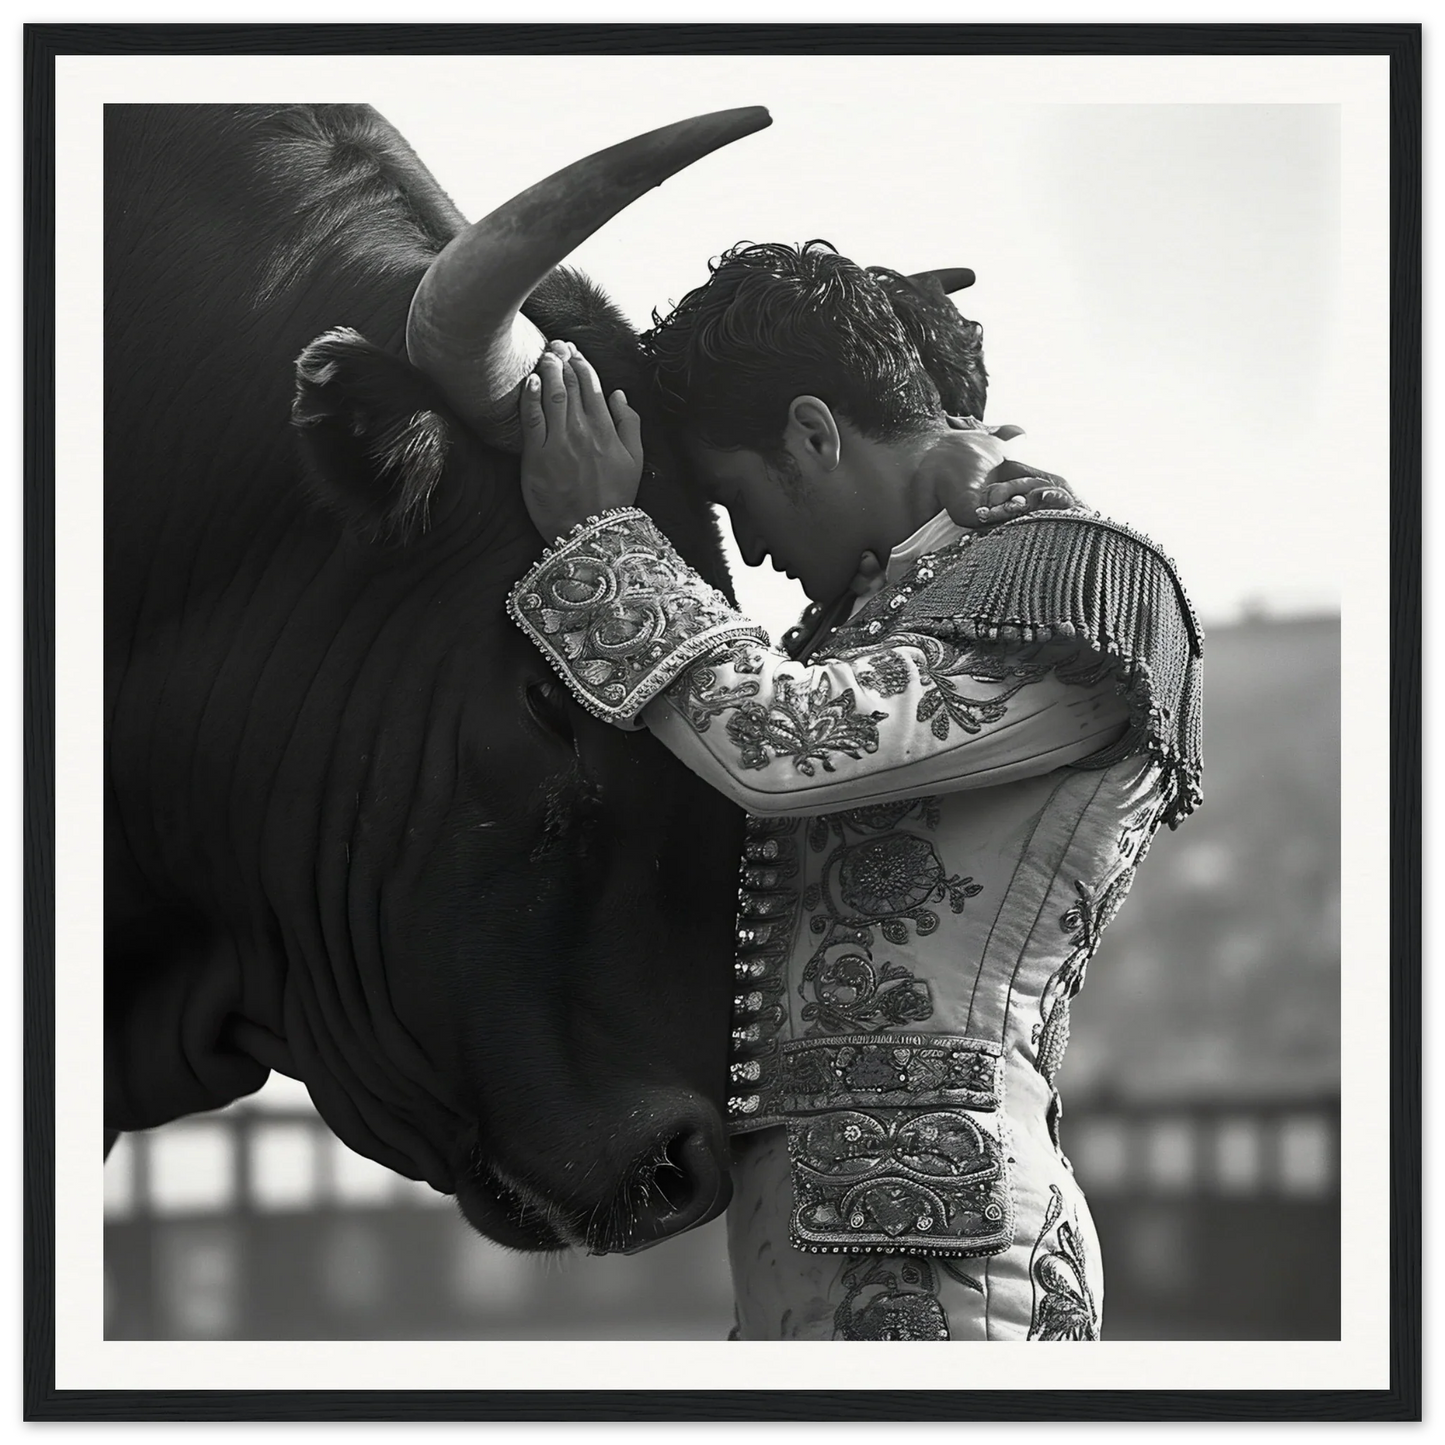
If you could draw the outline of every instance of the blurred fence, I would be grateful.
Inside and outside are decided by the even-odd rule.
[[[1100,1238],[1104,1266],[1106,1339],[1331,1339],[1340,1336],[1339,1102],[1337,1097],[1249,1104],[1210,1102],[1113,1105],[1101,1100],[1069,1112],[1062,1139],[1088,1197]]]
[[[313,1112],[242,1105],[160,1131],[123,1137],[106,1171],[107,1336],[111,1338],[724,1338],[731,1321],[731,1294],[721,1221],[636,1257],[541,1259],[505,1251],[476,1237],[445,1198],[346,1151]],[[1338,1101],[1318,1099],[1273,1105],[1114,1106],[1101,1102],[1070,1115],[1064,1139],[1094,1211],[1105,1258],[1107,1338],[1334,1338],[1339,1317]]]
[[[724,1338],[733,1321],[722,1221],[636,1257],[526,1256],[485,1242],[462,1220],[454,1201],[356,1154],[340,1143],[288,1081],[219,1112],[120,1139],[105,1166],[106,1338]]]

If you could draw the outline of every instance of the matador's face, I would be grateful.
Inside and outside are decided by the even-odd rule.
[[[780,463],[749,449],[721,450],[690,441],[686,446],[689,462],[708,498],[726,509],[742,560],[751,567],[771,560],[774,569],[799,582],[810,600],[827,604],[840,595],[856,575],[862,551],[876,548],[876,500],[864,488],[840,477],[837,484],[820,489],[790,463],[788,453]]]

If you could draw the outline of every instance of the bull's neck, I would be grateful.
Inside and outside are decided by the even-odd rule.
[[[514,558],[499,557],[496,597],[448,606],[448,599],[467,595],[465,549],[437,547],[427,567],[379,566],[336,531],[293,523],[261,539],[227,574],[197,563],[197,577],[157,577],[128,652],[113,659],[107,763],[116,835],[131,866],[115,870],[121,912],[172,904],[209,919],[258,928],[265,919],[318,928],[317,871],[325,872],[344,901],[350,875],[396,846],[404,824],[397,807],[379,823],[376,799],[408,796],[428,728],[443,727],[434,684],[470,623],[457,609],[490,608],[502,619],[502,584],[526,565],[521,538]]]

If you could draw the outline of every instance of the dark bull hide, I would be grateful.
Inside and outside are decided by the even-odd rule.
[[[506,424],[539,337],[511,316],[519,302],[542,335],[576,339],[609,386],[642,400],[635,335],[601,293],[554,263],[631,197],[713,148],[767,123],[765,112],[727,112],[644,138],[527,192],[503,219],[471,229],[399,135],[368,107],[107,106],[106,123],[106,1130],[147,1128],[255,1091],[273,1067],[304,1082],[326,1122],[351,1148],[458,1197],[468,1220],[491,1239],[522,1248],[636,1248],[714,1216],[728,1201],[723,1099],[740,815],[645,734],[621,734],[576,709],[503,611],[504,594],[542,548],[523,508]],[[673,457],[654,449],[641,501],[695,567],[728,587],[710,511],[680,485]],[[450,242],[460,268],[431,267]]]

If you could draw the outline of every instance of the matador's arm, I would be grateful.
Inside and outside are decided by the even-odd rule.
[[[541,558],[511,593],[508,608],[586,709],[623,728],[646,726],[690,767],[754,815],[808,815],[899,798],[992,785],[1087,761],[1110,760],[1135,746],[1159,745],[1159,700],[1146,661],[1103,609],[1098,629],[1083,615],[1071,623],[1041,588],[1037,620],[1025,620],[1019,590],[1038,585],[1022,577],[996,586],[995,569],[1019,571],[1023,560],[994,540],[1031,524],[1036,542],[1043,515],[1055,529],[1070,526],[1057,512],[1021,519],[920,560],[902,586],[864,609],[835,657],[809,664],[792,661],[683,562],[644,512],[622,507],[582,524]],[[1059,584],[1059,572],[1042,553],[1035,562]]]

